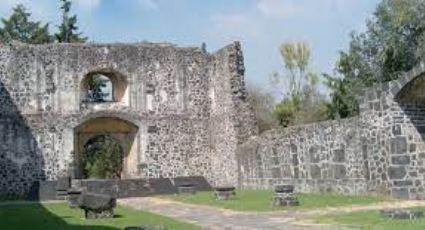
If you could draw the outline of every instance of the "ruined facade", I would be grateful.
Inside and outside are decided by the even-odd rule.
[[[404,74],[397,80],[380,84],[366,90],[364,95],[359,96],[360,108],[360,115],[354,118],[310,124],[278,130],[272,130],[252,138],[241,146],[237,154],[240,186],[252,188],[268,188],[277,183],[294,183],[299,192],[334,192],[348,194],[387,194],[398,198],[425,199],[425,94],[423,90],[425,86],[425,62],[409,72]]]
[[[100,135],[107,134],[119,142],[124,153],[122,179],[203,176],[213,185],[237,185],[243,188],[269,188],[279,183],[292,183],[299,192],[334,192],[348,194],[388,194],[401,198],[425,198],[425,92],[425,63],[397,79],[368,89],[360,98],[360,115],[349,119],[323,122],[268,131],[258,135],[254,116],[246,100],[243,59],[239,43],[232,44],[213,54],[206,53],[197,48],[180,48],[170,44],[65,44],[31,45],[17,44],[0,46],[0,194],[26,194],[35,181],[44,180],[55,180],[58,176],[69,175],[77,179],[82,178],[81,158],[85,143]],[[86,100],[89,78],[96,74],[101,74],[109,79],[112,85],[110,101],[99,103]]]
[[[62,175],[70,175],[75,178],[81,178],[80,158],[84,144],[96,135],[107,134],[120,141],[124,154],[122,178],[151,178],[199,175],[206,177],[212,185],[237,184],[237,166],[234,156],[237,146],[256,132],[255,122],[245,98],[243,57],[239,43],[234,43],[213,54],[203,52],[198,48],[180,48],[170,44],[68,44],[26,45],[22,44],[4,45],[0,47],[0,194],[25,194],[34,182],[41,180],[53,180]],[[112,101],[100,103],[88,102],[84,96],[87,90],[87,78],[98,73],[108,77],[112,83]]]

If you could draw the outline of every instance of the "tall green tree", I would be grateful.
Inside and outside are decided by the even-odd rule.
[[[371,19],[367,23],[367,28],[365,32],[361,33],[352,33],[350,45],[348,50],[340,53],[339,59],[336,65],[336,76],[330,77],[329,87],[333,90],[332,97],[332,101],[337,103],[329,105],[334,114],[333,117],[346,117],[358,114],[358,106],[354,96],[360,93],[365,87],[369,87],[375,83],[393,80],[398,78],[400,74],[413,68],[425,54],[425,1],[421,0],[382,0],[378,5]]]
[[[278,73],[273,74],[272,79],[272,84],[278,86],[283,96],[283,100],[276,105],[273,111],[273,113],[279,121],[281,125],[285,127],[296,124],[300,124],[323,120],[325,108],[324,106],[325,98],[318,92],[317,87],[320,80],[320,76],[311,70],[310,63],[311,51],[307,43],[301,42],[290,42],[281,44],[280,50],[286,72],[280,74]],[[285,87],[284,88],[281,84],[282,82]]]
[[[2,18],[1,20],[3,25],[0,28],[0,42],[4,43],[9,42],[13,40],[19,41],[24,43],[37,44],[50,43],[52,39],[49,33],[49,24],[42,24],[38,21],[31,21],[30,18],[31,14],[27,10],[22,4],[18,4],[17,6],[13,8],[11,16],[8,18]]]
[[[75,15],[70,16],[71,2],[72,1],[66,0],[60,0],[62,4],[60,8],[62,11],[62,22],[60,26],[59,24],[59,31],[55,34],[56,40],[60,43],[83,43],[87,41],[87,37],[83,37],[82,33],[78,32],[77,21],[77,15],[73,14]]]

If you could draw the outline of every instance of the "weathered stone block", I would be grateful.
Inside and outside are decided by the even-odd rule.
[[[89,219],[102,218],[112,218],[114,215],[113,208],[115,208],[116,204],[116,199],[106,195],[92,194],[88,193],[84,193],[80,196],[79,201],[79,207],[84,210],[85,214],[85,218]]]
[[[311,148],[310,146],[309,153],[311,163],[319,163],[320,161],[320,154],[318,154],[318,151],[320,149],[316,146],[312,146]]]
[[[294,185],[275,185],[274,188],[274,192],[277,193],[293,193],[294,191]]]
[[[410,156],[408,155],[402,155],[400,156],[392,156],[391,158],[392,164],[397,165],[406,165],[410,164]]]
[[[392,197],[396,198],[397,199],[409,199],[409,193],[408,188],[393,188],[391,192]]]
[[[342,179],[346,178],[346,169],[345,165],[333,165],[332,168],[333,168],[334,176],[335,179]]]
[[[405,177],[407,173],[405,167],[399,166],[390,166],[388,169],[388,175],[390,179],[403,179]]]
[[[337,162],[341,163],[345,162],[345,153],[344,149],[337,149],[333,151],[333,162]]]
[[[214,190],[214,196],[216,200],[231,200],[236,199],[236,191],[235,187],[216,187]]]
[[[394,136],[402,135],[401,134],[401,126],[399,125],[394,125],[392,128],[392,132]]]
[[[182,184],[177,187],[177,189],[179,194],[186,195],[192,195],[196,194],[196,187],[192,184]]]
[[[385,209],[380,211],[380,215],[383,217],[393,219],[415,219],[422,218],[423,216],[423,211],[419,210],[399,209]]]
[[[310,175],[312,179],[320,179],[321,177],[321,170],[319,166],[317,165],[311,165],[310,168]]]
[[[70,208],[75,208],[79,207],[79,200],[82,193],[82,191],[78,189],[72,188],[70,189],[69,189],[67,193],[68,195],[68,204]]]
[[[400,187],[411,186],[413,185],[413,182],[410,180],[405,180],[401,181],[394,181],[394,186]]]
[[[296,196],[292,193],[275,193],[273,197],[272,205],[275,206],[297,206],[299,205],[299,201]]]
[[[61,191],[67,191],[71,186],[71,178],[67,176],[63,177],[59,177],[57,181],[56,188],[56,190]]]
[[[407,153],[407,141],[406,137],[396,137],[391,139],[391,153],[394,154],[402,154]]]

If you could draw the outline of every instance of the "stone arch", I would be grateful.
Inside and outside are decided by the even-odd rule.
[[[73,177],[79,179],[83,178],[83,172],[81,162],[81,158],[84,151],[84,145],[93,138],[100,135],[108,135],[119,141],[123,151],[123,167],[121,178],[128,178],[137,171],[137,151],[138,147],[137,138],[139,127],[132,122],[116,117],[99,116],[84,120],[78,126],[74,127],[74,173]]]
[[[408,88],[413,84],[425,74],[425,61],[423,62],[422,62],[411,70],[407,72],[402,74],[399,78],[393,81],[386,83],[384,83],[384,88],[388,88],[389,93],[390,91],[394,98],[397,102],[399,96]]]
[[[124,102],[128,100],[128,83],[127,79],[124,75],[117,71],[110,68],[103,68],[92,71],[87,72],[84,76],[80,82],[80,94],[81,102],[91,102],[88,99],[88,93],[90,89],[90,83],[92,79],[98,76],[102,78],[106,78],[106,82],[110,82],[111,86],[111,94],[110,96],[111,100],[106,102]]]
[[[394,198],[417,198],[424,195],[424,183],[422,182],[425,175],[423,171],[418,170],[418,165],[424,165],[425,159],[421,152],[425,147],[425,63],[423,62],[410,71],[403,74],[396,80],[384,84],[384,89],[388,89],[388,108],[387,113],[391,122],[388,125],[388,148],[389,153],[388,166],[388,180],[390,181],[391,193]]]
[[[394,97],[394,99],[397,103],[402,105],[417,106],[425,106],[425,73],[421,73],[421,74],[412,79],[408,82],[403,85],[403,86]]]

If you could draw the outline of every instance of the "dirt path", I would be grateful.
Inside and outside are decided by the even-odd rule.
[[[240,212],[213,207],[202,205],[187,204],[175,201],[149,197],[151,198],[135,198],[123,199],[119,201],[120,204],[138,209],[147,211],[187,221],[203,227],[206,229],[251,230],[263,229],[308,230],[331,230],[348,229],[342,227],[314,225],[307,220],[313,217],[328,214],[336,214],[347,213],[356,211],[379,210],[385,208],[408,208],[425,206],[425,201],[396,201],[376,203],[368,205],[356,205],[340,207],[333,207],[305,210],[298,210],[271,212]]]
[[[257,230],[262,229],[279,230],[283,229],[288,230],[337,230],[348,229],[343,227],[312,225],[310,223],[299,221],[304,219],[322,214],[344,211],[350,211],[346,208],[331,208],[302,211],[258,212],[239,212],[202,205],[187,204],[169,200],[149,197],[150,198],[132,198],[119,200],[119,204],[132,207],[136,209],[147,211],[174,218],[186,221],[201,226],[205,229],[214,230]],[[420,204],[411,202],[402,204],[407,207],[425,205],[425,202]],[[359,210],[369,208],[369,206],[352,206],[350,210]],[[390,206],[390,204],[382,203],[373,207],[377,209]]]

